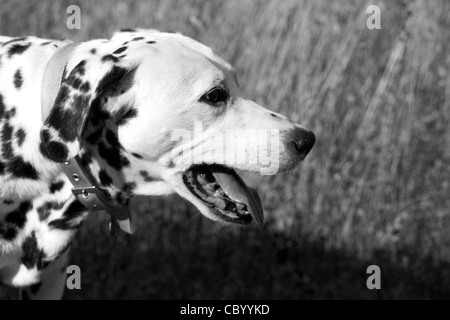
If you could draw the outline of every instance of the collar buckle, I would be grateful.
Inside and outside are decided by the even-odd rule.
[[[64,163],[63,170],[66,175],[74,187],[72,191],[75,196],[88,210],[93,211],[104,210],[111,215],[111,219],[110,228],[111,234],[115,234],[118,228],[129,234],[134,234],[134,229],[131,222],[131,215],[128,207],[120,204],[114,203],[113,200],[97,187],[86,171],[82,167],[80,158],[77,156],[71,160]]]

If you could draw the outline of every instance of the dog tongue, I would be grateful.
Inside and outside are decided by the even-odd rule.
[[[263,211],[260,198],[258,194],[254,189],[248,188],[242,179],[237,174],[234,170],[221,167],[211,166],[210,170],[216,180],[231,200],[245,204],[249,212],[259,226],[262,228],[264,223]]]

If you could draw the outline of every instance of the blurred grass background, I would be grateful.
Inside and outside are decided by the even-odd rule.
[[[246,176],[247,184],[256,186],[262,197],[267,219],[267,234],[253,228],[220,227],[200,216],[194,208],[179,197],[136,199],[133,206],[139,233],[130,239],[122,235],[114,239],[108,236],[106,217],[92,214],[76,238],[71,262],[82,268],[82,290],[66,292],[66,299],[340,299],[347,298],[380,299],[450,298],[450,176],[448,168],[450,164],[450,76],[450,2],[445,0],[419,1],[232,0],[118,1],[26,1],[0,0],[0,34],[18,36],[26,35],[81,40],[110,36],[115,30],[125,27],[155,28],[165,31],[178,31],[211,46],[215,51],[235,65],[244,91],[257,102],[283,114],[313,130],[319,138],[316,146],[303,164],[293,172],[270,177]],[[380,265],[382,273],[382,290],[375,292],[366,289],[366,268],[372,264]],[[66,9],[71,3],[79,5],[82,12],[81,30],[68,30],[65,26],[67,16]],[[366,7],[372,3],[381,6],[381,30],[368,30]]]

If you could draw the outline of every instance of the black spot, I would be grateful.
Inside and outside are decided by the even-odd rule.
[[[91,87],[89,83],[90,82],[84,82],[79,88],[79,89],[81,92],[85,92],[85,93],[89,91],[90,91]]]
[[[115,66],[114,66],[108,74],[106,74],[100,82],[97,88],[96,93],[98,95],[104,91],[110,84],[122,78],[128,71],[127,69],[121,67]]]
[[[13,129],[9,122],[5,122],[2,129],[1,134],[3,142],[2,146],[2,150],[3,158],[6,159],[11,159],[13,155],[12,142],[12,137]]]
[[[19,69],[15,72],[14,77],[14,86],[18,89],[20,89],[23,84],[23,78],[22,73],[20,69]]]
[[[26,220],[26,215],[32,208],[33,207],[31,202],[27,201],[20,203],[18,209],[8,214],[5,219],[6,222],[14,224],[21,229],[24,225]]]
[[[111,162],[109,161],[113,161],[113,160],[109,158],[116,157],[117,157],[119,153],[117,150],[115,150],[108,148],[102,141],[98,143],[98,147],[99,155],[109,163]],[[119,169],[121,168],[119,165]]]
[[[137,117],[137,111],[135,108],[127,106],[123,106],[114,114],[112,116],[117,125],[120,126],[125,124],[130,120],[133,118]]]
[[[119,32],[136,32],[136,30],[132,28],[124,28],[119,30],[121,31]]]
[[[14,225],[3,222],[0,222],[0,239],[3,239],[8,241],[12,241],[16,236],[18,232],[18,228]]]
[[[131,40],[132,41],[137,41],[145,39],[144,37],[136,37]]]
[[[0,175],[3,174],[5,168],[5,164],[4,163],[0,161]]]
[[[3,97],[0,93],[0,120],[2,120],[5,112],[5,106]]]
[[[88,166],[92,161],[92,154],[89,152],[87,151],[83,153],[80,158],[81,162],[81,165],[86,166]]]
[[[86,65],[86,60],[82,60],[72,71],[71,74],[73,74],[77,76],[81,76],[85,75]]]
[[[15,177],[20,178],[36,180],[38,179],[38,173],[32,164],[26,161],[20,156],[15,156],[8,164],[8,169]]]
[[[41,131],[41,141],[45,143],[48,143],[50,138],[50,132],[46,129],[45,129]]]
[[[14,107],[10,109],[7,113],[5,117],[7,120],[8,118],[8,120],[16,115],[16,108]]]
[[[13,117],[16,115],[16,110],[14,107],[9,110],[4,112],[4,118],[7,122],[8,121]]]
[[[3,127],[2,130],[2,140],[11,140],[12,138],[12,133],[13,129],[9,122],[6,122]]]
[[[12,46],[8,50],[8,56],[9,58],[13,56],[14,55],[22,54],[24,52],[31,46],[31,43],[27,43],[29,44],[22,44],[24,45],[18,44],[16,44]]]
[[[90,89],[90,85],[82,80],[81,77],[83,77],[85,73],[85,67],[86,63],[84,59],[74,68],[67,79],[66,79],[64,83],[68,86],[74,88],[74,89],[78,89],[84,92],[88,91]]]
[[[113,54],[119,54],[123,52],[129,47],[126,46],[122,46],[124,47],[121,47],[114,51]]]
[[[272,113],[270,113],[272,117],[273,117],[277,118],[278,116],[276,114]]]
[[[36,266],[37,266],[39,270],[42,265],[42,261],[44,257],[44,252],[40,249],[38,247],[36,236],[34,232],[32,232],[31,235],[26,238],[22,245],[22,253],[21,262],[28,270]]]
[[[118,149],[122,148],[119,141],[117,136],[113,131],[108,129],[106,132],[106,141],[113,147]]]
[[[70,75],[66,81],[65,82],[67,85],[75,89],[79,89],[83,83],[83,82],[77,75],[71,74]]]
[[[102,135],[102,129],[100,128],[87,136],[85,140],[92,145],[96,144],[100,139]]]
[[[143,156],[137,153],[132,153],[132,156],[139,159],[143,159]]]
[[[19,147],[22,146],[23,143],[25,139],[26,135],[26,133],[24,129],[21,128],[17,130],[15,135],[16,135],[17,142]]]
[[[154,44],[157,42],[155,41],[149,41],[145,43],[149,44]]]
[[[48,41],[41,43],[41,46],[44,46],[52,43],[52,41]]]
[[[130,166],[130,162],[124,155],[120,154],[120,163],[122,167],[126,167]]]
[[[99,172],[99,179],[101,184],[105,186],[111,185],[113,181],[112,180],[112,179],[104,169],[101,169]]]
[[[98,145],[98,150],[100,157],[102,157],[110,166],[119,171],[124,167],[126,167],[130,165],[130,163],[128,159],[121,154],[119,149],[107,147],[103,142],[99,142]]]
[[[80,202],[76,200],[76,201],[72,202],[69,206],[64,213],[62,218],[51,221],[48,225],[49,227],[62,230],[69,230],[78,228],[80,223],[75,223],[74,220],[79,218],[84,215],[87,210]]]
[[[51,184],[49,188],[50,192],[51,193],[53,194],[59,191],[64,187],[65,183],[65,182],[61,180],[61,181],[56,182]]]
[[[139,172],[142,177],[143,178],[145,182],[151,182],[155,180],[153,178],[149,176],[148,172],[144,170],[142,170]]]
[[[8,160],[12,158],[13,156],[12,141],[4,141],[3,145],[2,146],[3,157]]]
[[[67,147],[63,144],[55,141],[49,141],[50,137],[48,130],[41,130],[41,142],[39,147],[42,154],[47,158],[54,161],[59,162],[63,162],[67,160],[68,156],[68,151]]]
[[[8,205],[10,205],[14,203],[14,201],[13,200],[5,199],[7,200],[3,200],[3,204]]]
[[[97,53],[97,49],[96,48],[92,48],[90,51],[91,54],[96,54]]]
[[[122,188],[123,191],[127,194],[132,194],[134,190],[136,187],[136,183],[134,182],[127,182],[127,184],[126,182]]]
[[[68,156],[68,151],[67,147],[63,144],[55,141],[50,141],[47,145],[43,146],[41,142],[40,149],[40,150],[43,154],[45,156],[49,159],[53,160],[57,162],[63,162],[67,160]]]
[[[103,110],[98,107],[100,99],[95,99],[93,102],[92,111],[90,117],[90,121],[94,127],[99,125],[101,121],[108,119],[110,117],[109,113],[104,110]]]
[[[120,60],[118,58],[110,54],[108,55],[106,55],[102,57],[101,61],[104,62],[112,61],[112,62],[116,63]]]
[[[13,129],[9,123],[10,122],[6,122],[3,124],[2,133],[2,140],[5,142],[10,142],[12,138],[12,135]],[[2,156],[6,157],[5,155]]]
[[[0,222],[0,237],[8,241],[10,241],[14,239],[18,233],[19,229],[23,228],[25,224],[26,220],[26,215],[32,208],[31,202],[27,201],[20,203],[19,207],[15,210],[9,213],[6,217],[3,222]]]
[[[62,209],[65,203],[64,202],[48,201],[50,202],[45,202],[42,206],[38,207],[37,210],[40,220],[43,221],[47,219],[50,215],[52,210],[58,210]]]

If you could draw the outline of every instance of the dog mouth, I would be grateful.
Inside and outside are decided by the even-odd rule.
[[[240,224],[249,224],[254,219],[259,226],[263,227],[263,212],[261,202],[259,196],[255,190],[248,188],[244,182],[233,169],[219,165],[196,165],[183,172],[182,177],[184,183],[189,191],[206,205],[212,214],[221,220],[226,222]]]

